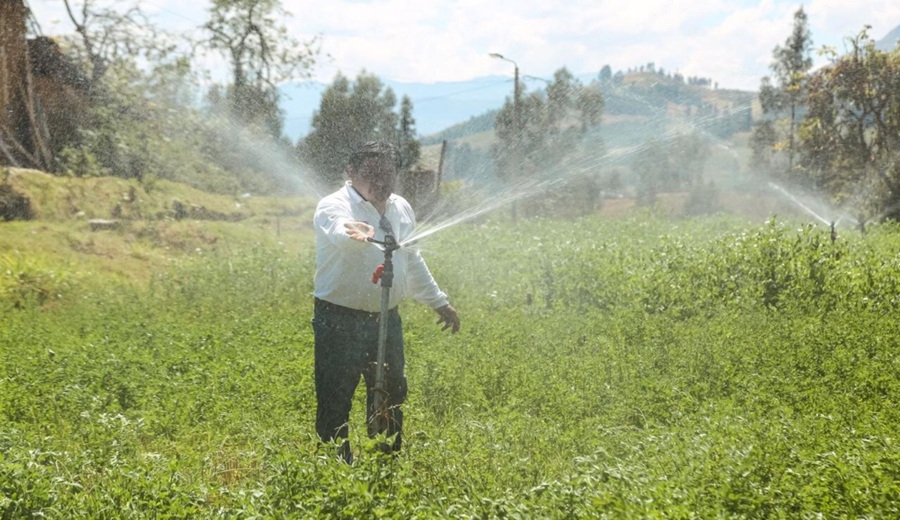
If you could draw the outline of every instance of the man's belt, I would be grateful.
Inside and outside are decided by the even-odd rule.
[[[317,298],[315,298],[315,304],[316,308],[324,311],[332,315],[345,316],[363,320],[369,320],[378,321],[381,312],[372,312],[355,309],[339,305]],[[388,311],[389,316],[398,314],[398,308],[394,307]]]

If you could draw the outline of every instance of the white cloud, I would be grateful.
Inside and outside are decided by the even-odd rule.
[[[332,57],[315,70],[318,80],[330,81],[339,69],[351,77],[363,69],[394,80],[425,82],[463,80],[486,75],[511,75],[511,65],[488,57],[488,52],[499,52],[517,61],[523,74],[547,77],[564,64],[575,73],[595,73],[606,63],[618,70],[651,62],[670,71],[712,78],[724,87],[755,89],[768,70],[772,49],[788,38],[797,0],[698,0],[690,3],[671,0],[568,0],[552,3],[541,0],[447,0],[423,2],[414,0],[281,0],[284,7],[294,15],[285,21],[295,37],[305,41],[318,34],[323,35],[323,51]],[[831,45],[842,49],[842,38],[856,34],[867,23],[872,25],[871,37],[880,38],[900,23],[900,3],[895,0],[808,0],[804,4],[816,46]],[[177,32],[197,26],[205,20],[208,3],[177,0],[148,0],[140,2],[143,9]],[[62,19],[56,28],[45,27],[49,32],[66,30],[65,15],[59,0],[29,0],[39,19]]]
[[[840,44],[843,38],[856,35],[866,24],[871,26],[870,36],[876,39],[882,38],[890,31],[900,24],[900,3],[895,0],[876,0],[857,2],[849,2],[842,0],[816,0],[808,5],[805,9],[808,14],[810,24],[813,28],[813,39],[815,43],[835,45]],[[817,32],[827,37],[821,40],[817,37]]]

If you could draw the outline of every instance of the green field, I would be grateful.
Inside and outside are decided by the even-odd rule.
[[[601,218],[462,224],[432,236],[422,246],[431,269],[460,312],[464,329],[455,336],[439,332],[433,312],[411,303],[404,305],[410,390],[405,448],[397,457],[381,456],[364,437],[361,388],[354,406],[352,437],[358,456],[352,468],[337,461],[332,446],[320,446],[315,439],[311,316],[312,248],[267,241],[252,247],[215,248],[154,272],[146,284],[53,271],[36,263],[21,271],[8,260],[0,289],[0,514],[1,518],[443,518],[895,518],[900,516],[900,402],[900,227],[874,225],[866,235],[846,230],[832,243],[826,229],[782,220],[752,225],[725,217],[667,222],[647,216],[613,220]]]

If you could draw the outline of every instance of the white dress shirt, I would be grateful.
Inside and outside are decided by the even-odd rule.
[[[353,221],[365,222],[375,228],[375,239],[383,240],[386,232],[378,227],[381,216],[374,206],[360,195],[348,181],[341,189],[325,197],[318,203],[313,220],[316,234],[316,252],[315,297],[344,307],[371,312],[380,312],[382,287],[371,282],[373,273],[384,260],[384,251],[375,244],[356,241],[348,237],[344,224]],[[404,246],[393,253],[394,279],[390,294],[390,308],[397,306],[408,294],[414,299],[435,309],[448,304],[447,296],[439,288],[416,246]],[[393,194],[387,199],[385,215],[390,222],[396,241],[401,242],[413,233],[416,225],[414,213],[409,203],[399,195]]]

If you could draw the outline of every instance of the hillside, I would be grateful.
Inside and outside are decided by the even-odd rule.
[[[609,171],[618,169],[626,184],[632,184],[630,166],[635,157],[634,151],[654,141],[666,143],[679,134],[697,134],[703,136],[711,146],[704,177],[728,188],[734,188],[746,182],[743,173],[749,153],[747,138],[755,112],[755,93],[717,88],[707,80],[685,79],[677,75],[639,71],[615,76],[605,81],[593,81],[587,88],[599,89],[605,98],[601,125],[588,139],[586,146],[603,156],[601,169]],[[449,141],[449,154],[445,161],[445,178],[475,180],[479,176],[494,176],[491,148],[494,141],[493,124],[498,111],[492,110],[423,139],[423,165],[436,170],[440,158],[441,140]],[[455,154],[466,155],[457,161]]]
[[[315,200],[301,198],[245,197],[239,199],[201,192],[186,185],[160,180],[148,185],[135,181],[109,177],[91,178],[65,178],[31,170],[10,169],[4,184],[29,199],[33,220],[0,222],[0,249],[4,268],[15,266],[24,272],[31,270],[66,272],[75,277],[88,277],[100,272],[118,279],[141,284],[147,283],[152,275],[176,263],[210,253],[229,254],[255,247],[276,247],[294,252],[304,249],[312,241],[309,223]]]
[[[422,145],[427,146],[436,144],[440,144],[443,140],[454,140],[485,132],[492,132],[498,111],[500,110],[494,109],[477,116],[473,116],[468,120],[464,122],[456,124],[437,133],[423,137],[421,140]]]

